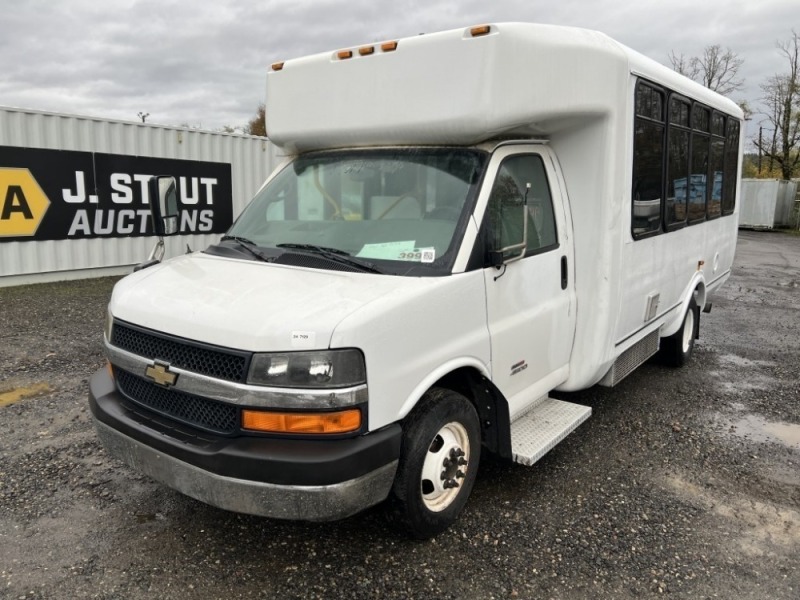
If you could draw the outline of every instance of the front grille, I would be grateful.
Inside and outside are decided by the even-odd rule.
[[[162,360],[176,367],[212,377],[240,383],[246,382],[249,354],[207,346],[181,339],[168,337],[115,321],[113,326],[111,344],[121,349],[146,358]]]
[[[222,403],[179,391],[162,387],[121,369],[113,368],[117,385],[122,394],[138,405],[187,424],[210,432],[229,435],[239,431],[239,412],[236,406]]]

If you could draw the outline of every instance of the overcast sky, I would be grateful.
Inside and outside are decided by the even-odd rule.
[[[733,49],[745,61],[741,72],[748,85],[732,99],[747,99],[753,107],[759,106],[760,84],[773,74],[787,71],[786,61],[775,48],[776,40],[789,40],[793,26],[800,32],[800,0],[569,0],[348,0],[0,0],[0,105],[136,121],[138,112],[150,113],[148,122],[173,125],[188,124],[209,129],[246,124],[264,98],[266,69],[272,62],[367,43],[490,22],[521,21],[579,26],[598,30],[666,65],[671,50],[690,56],[700,54],[705,45],[716,44]]]

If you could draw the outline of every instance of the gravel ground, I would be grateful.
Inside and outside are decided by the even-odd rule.
[[[645,598],[800,598],[800,377],[800,238],[778,233],[741,232],[734,275],[714,299],[714,311],[701,319],[701,337],[691,363],[681,371],[647,363],[615,389],[594,388],[564,398],[593,407],[593,417],[533,468],[484,460],[467,510],[451,529],[429,542],[412,542],[392,529],[384,505],[333,525],[292,523],[234,514],[209,507],[161,486],[107,457],[95,437],[87,405],[87,378],[103,364],[100,333],[113,278],[0,289],[0,598]]]

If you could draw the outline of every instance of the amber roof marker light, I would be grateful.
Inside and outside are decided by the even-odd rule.
[[[278,71],[282,70],[284,66],[284,62],[276,62],[271,65],[271,69],[274,71]]]
[[[398,42],[396,41],[388,41],[390,42],[385,42],[381,44],[381,48],[382,52],[391,52],[396,50],[398,46]]]
[[[352,50],[340,50],[342,51],[338,51],[336,56],[339,60],[343,60],[352,58],[353,54]]]
[[[491,31],[491,25],[483,25],[479,26],[473,27],[469,30],[472,37],[477,37],[489,34]]]
[[[365,46],[359,48],[358,52],[360,56],[367,56],[372,54],[376,51],[375,50],[374,46]]]

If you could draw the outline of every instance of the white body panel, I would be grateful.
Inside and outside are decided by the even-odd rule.
[[[375,429],[397,420],[412,408],[408,398],[416,398],[442,376],[459,367],[470,366],[489,376],[490,355],[482,275],[481,271],[441,278],[410,278],[298,268],[196,254],[177,258],[127,277],[115,287],[110,309],[115,318],[176,336],[225,347],[257,352],[358,347],[365,353],[370,394],[370,429]],[[293,344],[293,331],[312,335],[314,341],[299,348]]]
[[[563,173],[564,202],[569,202],[574,239],[577,322],[568,378],[558,388],[575,391],[598,382],[621,352],[658,326],[676,330],[688,303],[689,284],[719,285],[732,264],[737,216],[669,235],[634,242],[631,233],[631,166],[633,147],[633,91],[638,75],[656,81],[721,111],[742,117],[737,105],[598,32],[573,28],[519,23],[493,24],[490,35],[472,38],[467,28],[400,40],[396,51],[359,56],[356,46],[353,59],[339,60],[333,52],[287,61],[282,70],[268,74],[268,127],[272,141],[292,151],[360,145],[437,144],[472,144],[498,136],[546,136]],[[644,323],[646,297],[655,290],[661,294],[658,320]],[[478,228],[468,230],[455,271],[463,270]],[[706,263],[699,280],[696,275],[699,260]],[[482,215],[480,206],[475,213],[478,226]]]
[[[402,290],[419,290],[426,281],[291,267],[196,254],[178,257],[155,267],[131,275],[115,287],[110,308],[115,317],[159,331],[220,346],[251,351],[289,351],[293,349],[292,332],[307,332],[311,338],[303,349],[329,348],[332,333],[338,322],[381,296]]]
[[[597,384],[622,352],[658,328],[664,336],[677,330],[695,287],[704,294],[724,282],[733,260],[737,214],[683,230],[634,242],[631,233],[631,199],[634,86],[641,75],[740,119],[737,106],[596,32],[540,25],[499,24],[487,36],[472,38],[465,29],[400,40],[397,50],[339,61],[334,52],[288,61],[268,79],[268,129],[272,140],[289,152],[357,146],[395,145],[478,145],[495,153],[466,226],[451,274],[440,277],[413,277],[338,273],[192,255],[136,275],[118,286],[110,308],[116,317],[179,336],[249,351],[291,351],[291,331],[315,331],[315,348],[360,348],[365,354],[370,401],[369,428],[374,429],[403,418],[438,378],[466,366],[491,379],[507,400],[511,417],[523,414],[532,402],[552,389],[574,390]],[[506,265],[504,274],[493,268],[467,268],[479,235],[498,160],[516,152],[538,152],[545,158],[559,234],[559,250]],[[655,317],[645,320],[646,300],[655,293],[660,298]],[[527,138],[526,145],[485,142],[500,135]],[[562,290],[561,258],[566,258],[568,286]],[[513,365],[524,359],[528,368],[512,376]],[[530,136],[547,137],[547,146],[531,144]]]

